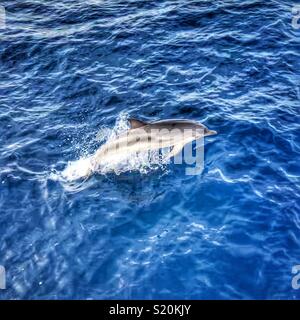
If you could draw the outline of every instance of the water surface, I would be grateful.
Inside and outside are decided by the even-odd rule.
[[[292,266],[300,263],[300,180],[299,109],[300,31],[292,28],[291,1],[187,1],[102,0],[86,1],[18,1],[2,0],[1,4],[6,8],[6,28],[0,31],[0,264],[6,267],[8,289],[0,291],[0,299],[151,299],[173,298],[196,299],[299,299],[300,292],[292,288]],[[101,144],[95,137],[100,128],[113,129],[124,114],[150,121],[168,118],[184,118],[200,121],[219,134],[205,140],[205,168],[200,176],[186,176],[185,166],[171,165],[153,170],[138,170],[96,175],[78,185],[68,184],[52,177],[66,168],[68,162],[81,159],[93,153]]]

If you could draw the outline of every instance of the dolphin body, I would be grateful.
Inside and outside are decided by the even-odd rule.
[[[165,158],[166,159],[173,157],[181,151],[186,144],[202,137],[213,135],[218,133],[216,131],[210,130],[202,124],[195,121],[173,119],[150,122],[150,123],[135,119],[129,119],[130,129],[116,137],[113,141],[108,141],[97,150],[94,155],[87,159],[85,159],[85,164],[80,173],[77,172],[78,178],[87,177],[106,164],[116,163],[131,154],[153,150],[158,150],[162,148],[171,147],[172,149]]]

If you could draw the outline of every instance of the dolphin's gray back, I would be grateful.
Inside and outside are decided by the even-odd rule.
[[[162,120],[149,123],[141,128],[147,131],[153,129],[160,129],[158,130],[164,129],[171,130],[175,129],[184,130],[191,129],[195,129],[199,128],[200,124],[194,121],[188,120],[169,119],[165,120]]]

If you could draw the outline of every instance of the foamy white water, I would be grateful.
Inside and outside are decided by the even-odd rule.
[[[71,181],[86,177],[92,172],[91,158],[84,158],[78,160],[69,162],[66,168],[65,169],[61,174],[62,178],[67,179],[65,180]]]

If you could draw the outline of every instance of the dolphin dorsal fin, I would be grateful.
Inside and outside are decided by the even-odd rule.
[[[136,119],[129,119],[130,127],[132,129],[134,129],[142,127],[146,125],[147,125],[147,123]]]

